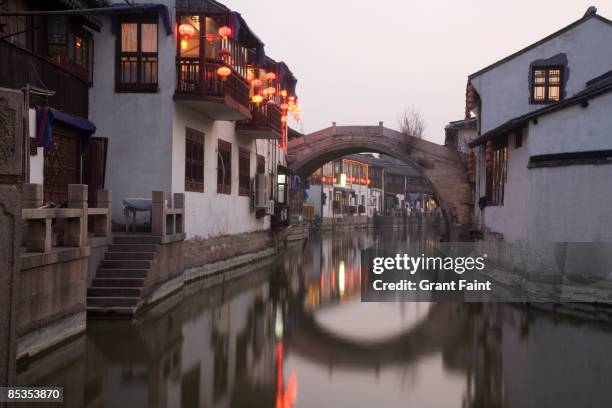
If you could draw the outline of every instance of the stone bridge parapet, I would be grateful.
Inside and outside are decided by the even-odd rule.
[[[405,135],[395,130],[383,127],[382,123],[378,126],[334,126],[288,141],[288,163],[294,172],[304,178],[307,177],[324,164],[334,159],[350,154],[365,152],[376,152],[392,156],[409,164],[430,182],[436,198],[443,209],[449,225],[451,238],[455,240],[465,237],[471,225],[473,207],[472,190],[468,180],[466,166],[459,153],[445,146]]]

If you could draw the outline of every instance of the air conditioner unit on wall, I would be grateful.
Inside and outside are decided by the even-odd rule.
[[[268,188],[267,186],[268,182],[268,178],[266,174],[262,173],[255,174],[254,189],[254,200],[256,209],[267,209],[269,205],[268,200]]]

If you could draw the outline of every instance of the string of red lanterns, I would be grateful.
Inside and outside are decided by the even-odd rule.
[[[299,121],[301,116],[299,104],[297,97],[293,95],[289,95],[287,89],[278,89],[275,83],[277,79],[277,74],[273,72],[266,72],[261,75],[252,75],[252,79],[248,79],[253,88],[253,94],[251,98],[251,102],[258,106],[264,102],[271,104],[278,104],[282,114],[281,119],[283,127],[283,138],[282,145],[286,147],[287,129],[287,120],[290,113],[295,120]],[[232,74],[231,61],[231,51],[226,48],[220,48],[219,55],[222,64],[216,69],[216,73],[224,82]],[[181,49],[188,49],[188,40],[197,36],[198,30],[192,25],[188,23],[179,24],[178,31],[181,40],[180,43]],[[218,36],[214,33],[206,33],[205,36],[206,41],[213,42],[218,39],[226,41],[232,36],[233,32],[230,26],[224,25],[218,29]],[[257,73],[257,66],[253,69]]]

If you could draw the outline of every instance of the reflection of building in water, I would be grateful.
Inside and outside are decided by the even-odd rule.
[[[47,355],[19,368],[18,383],[23,386],[52,385],[65,387],[65,407],[250,407],[288,407],[293,401],[304,406],[313,383],[313,373],[326,373],[335,366],[334,378],[344,381],[357,372],[383,373],[389,367],[405,371],[422,369],[416,386],[427,390],[444,388],[445,380],[428,372],[422,363],[434,356],[442,356],[443,370],[464,382],[461,401],[454,401],[466,408],[489,407],[557,407],[612,406],[609,384],[612,356],[606,352],[612,342],[612,333],[609,328],[566,321],[503,305],[467,305],[448,303],[436,303],[415,324],[376,338],[376,342],[343,332],[339,326],[321,323],[316,311],[328,312],[333,307],[361,315],[363,309],[350,307],[360,302],[343,302],[358,292],[359,250],[375,244],[388,249],[406,242],[405,232],[397,231],[392,234],[380,235],[365,232],[328,234],[311,240],[306,247],[291,250],[272,268],[266,268],[229,283],[218,281],[215,287],[208,281],[194,284],[181,295],[168,299],[134,322],[99,322],[88,327],[88,337],[80,337]],[[424,237],[415,240],[425,252],[431,243]],[[346,395],[346,406],[356,400],[356,395]],[[302,360],[310,369],[304,370],[294,362]],[[373,327],[372,320],[364,319],[364,324]],[[362,392],[371,392],[367,383]]]
[[[308,250],[304,252],[310,254],[303,258],[303,267],[306,291],[304,305],[308,309],[314,309],[322,305],[350,299],[360,295],[361,275],[361,248],[368,246],[370,239],[366,231],[356,230],[348,234],[336,234],[311,237]]]
[[[276,392],[276,340],[274,333],[277,310],[275,300],[271,300],[267,281],[249,290],[239,293],[226,286],[219,286],[185,298],[170,300],[173,305],[162,304],[137,323],[125,322],[113,323],[114,328],[121,326],[121,342],[117,344],[117,337],[104,335],[104,326],[93,325],[91,339],[87,345],[88,365],[87,377],[81,387],[86,390],[84,400],[67,406],[82,407],[112,406],[183,407],[197,406],[231,407],[252,406],[253,397],[267,406],[273,406]]]

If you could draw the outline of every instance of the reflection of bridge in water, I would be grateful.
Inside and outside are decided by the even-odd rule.
[[[386,366],[401,365],[405,366],[435,352],[440,352],[454,347],[465,342],[469,335],[469,326],[468,317],[464,310],[456,305],[448,303],[434,304],[426,315],[415,325],[398,334],[394,334],[382,340],[370,341],[352,339],[335,333],[319,324],[312,313],[305,311],[300,312],[298,327],[285,339],[288,350],[310,360],[329,366],[372,368],[376,369]]]

